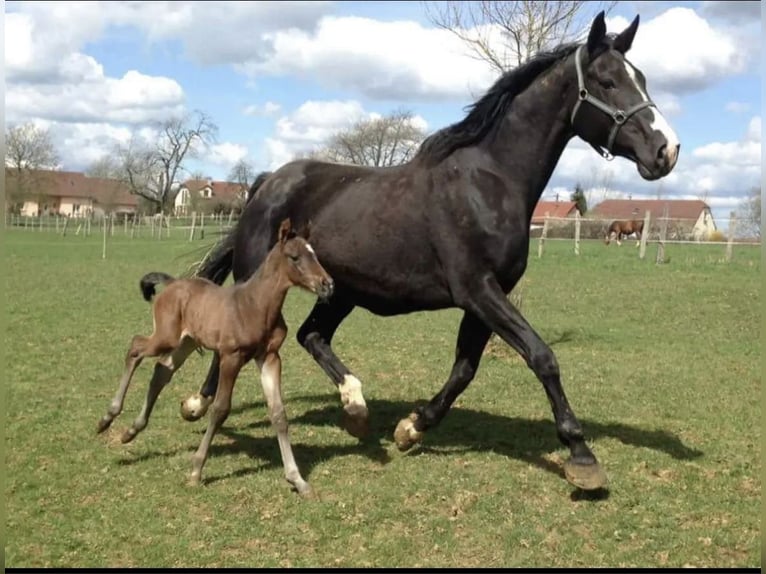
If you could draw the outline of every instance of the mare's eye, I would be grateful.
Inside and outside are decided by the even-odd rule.
[[[613,81],[610,79],[599,80],[600,85],[605,89],[610,90],[615,89],[615,85]]]
[[[298,262],[299,258],[299,255],[289,254],[288,257],[292,262]]]

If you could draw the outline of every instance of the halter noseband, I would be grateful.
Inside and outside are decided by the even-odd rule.
[[[591,95],[585,87],[582,69],[580,54],[584,47],[582,44],[575,52],[575,65],[577,74],[578,86],[578,98],[571,115],[571,123],[574,124],[575,118],[580,106],[583,101],[587,102],[608,115],[613,119],[614,123],[609,135],[606,148],[604,149],[600,146],[593,144],[589,144],[601,155],[610,162],[614,157],[611,151],[614,141],[622,125],[627,122],[629,118],[642,109],[649,107],[656,107],[653,101],[649,100],[643,101],[631,107],[627,110],[620,110],[603,101]]]

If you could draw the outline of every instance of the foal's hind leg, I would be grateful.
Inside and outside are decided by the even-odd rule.
[[[162,390],[171,380],[173,376],[181,367],[190,354],[197,348],[196,341],[186,336],[178,347],[171,353],[157,361],[142,409],[130,428],[125,431],[121,438],[122,443],[127,443],[133,440],[146,426],[157,399]]]
[[[107,412],[99,421],[97,427],[97,433],[101,433],[107,429],[122,410],[126,393],[134,373],[146,355],[145,352],[150,338],[140,335],[135,335],[132,340],[125,359],[125,367],[119,385],[118,390],[111,403]]]
[[[407,450],[415,443],[421,441],[423,431],[437,425],[448,411],[453,403],[473,379],[477,371],[482,354],[491,334],[491,330],[482,322],[473,315],[466,312],[460,324],[454,363],[449,378],[441,390],[426,406],[418,408],[406,418],[400,421],[394,433],[395,442],[400,450]]]
[[[261,372],[261,381],[264,395],[267,402],[269,415],[272,425],[276,432],[286,478],[289,483],[303,496],[310,496],[312,491],[309,485],[302,477],[296,463],[289,438],[288,423],[282,400],[281,385],[281,360],[279,354],[275,352],[269,354],[262,360],[256,361]]]
[[[339,389],[344,410],[344,419],[343,424],[348,433],[358,438],[366,436],[369,430],[368,421],[369,414],[362,391],[362,384],[341,361],[333,351],[331,345],[332,338],[338,327],[353,309],[353,305],[346,302],[336,293],[328,303],[316,303],[310,314],[299,329],[297,336],[298,341],[312,356]]]

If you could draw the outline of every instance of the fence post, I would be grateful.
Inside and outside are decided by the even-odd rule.
[[[658,243],[658,247],[656,259],[656,264],[661,264],[665,262],[665,255],[664,250],[667,232],[669,212],[668,213],[668,208],[667,204],[664,208],[660,231],[660,238]]]
[[[549,212],[546,212],[545,216],[543,229],[541,235],[539,242],[538,249],[538,258],[541,258],[543,253],[543,248],[548,229],[549,221]]]
[[[642,260],[645,258],[646,248],[648,238],[650,231],[651,215],[649,210],[646,210],[644,220],[643,230],[642,230],[640,242],[639,258]]]
[[[735,232],[736,220],[736,216],[734,211],[730,211],[730,216],[728,232],[728,236],[725,255],[725,259],[727,263],[731,262],[732,258],[733,245],[733,241]]]
[[[192,241],[194,237],[195,228],[196,224],[196,211],[192,211],[192,218],[191,229],[189,239],[189,241]]]
[[[580,256],[580,226],[581,228],[580,213],[578,209],[575,213],[575,235],[574,252],[576,256]]]
[[[107,235],[107,231],[106,214],[104,214],[103,236],[102,249],[102,259],[106,259],[106,249]]]

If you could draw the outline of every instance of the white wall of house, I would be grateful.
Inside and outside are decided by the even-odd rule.
[[[74,197],[61,197],[60,200],[59,214],[71,217],[88,217],[93,211],[93,203],[90,198]]]
[[[693,239],[699,241],[708,239],[711,233],[716,230],[716,226],[710,210],[707,209],[703,209],[693,227],[692,234]]]

